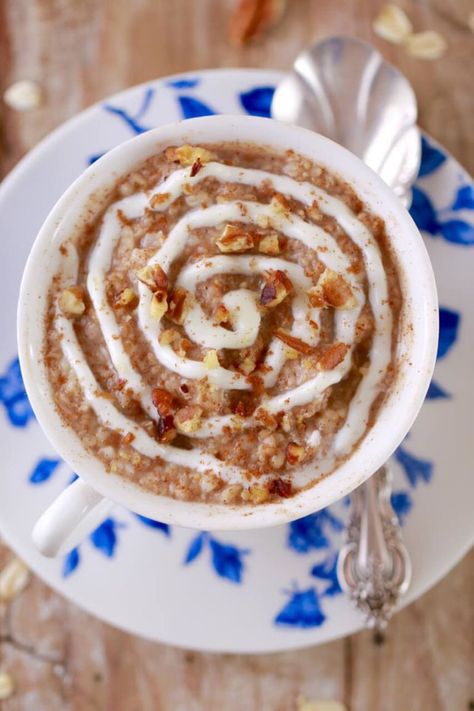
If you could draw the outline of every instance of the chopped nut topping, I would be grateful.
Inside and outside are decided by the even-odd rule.
[[[412,23],[404,11],[399,7],[393,4],[386,4],[377,16],[372,25],[375,34],[392,43],[397,44],[401,43],[409,37],[413,30]]]
[[[213,318],[213,322],[218,325],[225,323],[226,325],[230,319],[230,313],[228,309],[223,304],[219,304],[219,305],[214,313]]]
[[[263,503],[269,499],[269,493],[268,488],[256,485],[252,485],[249,490],[250,494],[250,498],[253,503],[258,504]]]
[[[260,241],[258,247],[259,252],[266,254],[274,255],[280,253],[280,245],[278,236],[276,233],[272,233],[263,237]]]
[[[153,292],[160,290],[166,291],[168,287],[168,279],[166,274],[160,265],[158,264],[149,267],[148,265],[136,272],[137,279],[146,285]]]
[[[270,481],[268,489],[270,494],[274,494],[283,498],[287,498],[291,497],[292,493],[292,486],[291,481],[279,478],[277,478]]]
[[[239,484],[235,484],[226,487],[222,492],[221,497],[220,497],[223,503],[228,504],[232,503],[237,501],[240,495],[243,487]]]
[[[208,369],[214,369],[220,366],[217,353],[215,349],[208,350],[203,359],[204,366]]]
[[[175,324],[183,324],[187,311],[191,308],[193,299],[191,293],[184,289],[177,286],[171,293],[168,302],[168,311],[167,315]]]
[[[313,352],[314,350],[313,346],[292,335],[281,328],[277,328],[274,334],[278,339],[282,341],[291,348],[303,354],[307,355]]]
[[[82,287],[78,286],[73,286],[63,290],[59,298],[59,305],[64,315],[75,317],[81,316],[85,310],[84,293]]]
[[[151,197],[150,202],[150,206],[154,209],[162,205],[167,202],[170,199],[171,195],[170,193],[156,193]]]
[[[342,276],[328,269],[326,269],[320,278],[318,285],[321,289],[323,300],[329,305],[335,308],[353,308],[356,304],[353,294],[352,289]]]
[[[135,308],[138,303],[138,296],[132,288],[127,287],[120,292],[117,296],[114,302],[115,306],[123,307],[127,307]]]
[[[276,418],[271,414],[263,407],[259,407],[254,413],[254,417],[261,425],[267,429],[271,430],[275,430],[278,426],[278,422]]]
[[[254,235],[241,226],[227,224],[223,232],[217,240],[216,243],[220,251],[225,253],[240,252],[246,252],[254,247]]]
[[[159,290],[154,293],[151,300],[150,305],[150,315],[153,319],[157,320],[161,320],[161,319],[168,309],[168,305],[165,291]]]
[[[294,442],[289,442],[286,449],[286,457],[287,461],[290,465],[294,465],[300,462],[304,458],[305,454],[305,448],[301,445]]]
[[[264,281],[264,285],[260,297],[260,303],[264,306],[269,307],[274,307],[281,303],[291,292],[293,288],[292,282],[284,271],[280,270],[269,270],[266,275]]]
[[[251,354],[246,355],[238,365],[238,370],[246,375],[250,375],[256,368],[256,358],[257,354],[254,352],[249,353]]]
[[[122,438],[121,442],[126,445],[131,444],[135,439],[135,435],[131,432],[127,432]]]
[[[156,426],[156,430],[159,440],[164,443],[170,442],[176,435],[176,430],[174,426],[174,420],[173,415],[167,415],[163,417],[160,416]]]
[[[159,343],[164,346],[169,345],[175,342],[181,338],[179,332],[174,329],[164,329],[161,333],[159,337]]]
[[[151,393],[153,405],[155,406],[160,416],[164,417],[172,413],[174,398],[172,394],[165,389],[161,388],[154,388]]]
[[[332,370],[343,361],[349,349],[349,345],[340,342],[336,342],[324,348],[322,354],[318,357],[318,361],[317,365],[319,370],[323,371]]]
[[[194,432],[199,429],[201,422],[202,410],[199,406],[193,405],[195,406],[188,406],[178,409],[174,417],[174,422],[176,427],[179,432],[186,434]]]
[[[324,300],[322,296],[320,288],[318,286],[314,286],[307,291],[307,295],[309,299],[311,306],[315,308],[322,308],[326,305]]]
[[[190,173],[190,177],[195,177],[202,168],[203,166],[202,162],[200,157],[198,156],[196,160],[194,162],[191,167]]]
[[[287,198],[283,195],[277,192],[272,198],[270,203],[273,210],[280,214],[287,214],[290,210],[290,204]]]
[[[196,146],[192,146],[187,144],[176,148],[170,148],[166,150],[166,155],[168,159],[176,161],[185,166],[191,166],[199,159],[202,164],[209,162],[214,159],[214,155],[206,149]]]

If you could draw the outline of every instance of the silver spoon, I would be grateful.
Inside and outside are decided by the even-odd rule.
[[[303,126],[327,136],[354,152],[387,183],[408,208],[411,201],[411,188],[418,174],[421,156],[420,134],[416,124],[417,106],[415,94],[407,79],[371,46],[354,38],[334,37],[319,42],[298,55],[292,70],[276,89],[271,106],[272,116],[279,120]],[[408,589],[411,578],[411,566],[408,553],[402,541],[400,525],[390,502],[391,490],[391,477],[385,465],[354,491],[346,543],[341,549],[338,560],[338,576],[340,585],[364,614],[367,627],[383,631],[400,597]]]

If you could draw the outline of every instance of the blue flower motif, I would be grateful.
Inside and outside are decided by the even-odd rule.
[[[33,484],[41,484],[49,480],[61,462],[59,459],[52,459],[42,458],[37,463],[29,476],[29,482]]]
[[[182,78],[184,79],[180,79],[169,81],[166,85],[171,88],[178,89],[194,88],[200,83],[200,79],[196,78],[190,78],[186,79]]]
[[[402,466],[409,482],[412,487],[416,487],[419,480],[429,483],[432,477],[433,469],[433,464],[431,461],[418,458],[406,451],[403,447],[399,447],[394,454],[395,458]]]
[[[451,207],[451,211],[457,211],[465,209],[470,209],[474,210],[474,190],[473,186],[468,184],[469,185],[462,185],[458,190],[456,195],[455,200]]]
[[[443,307],[439,311],[439,337],[437,357],[438,359],[442,359],[447,355],[457,339],[461,317],[459,312]]]
[[[452,396],[446,391],[437,383],[433,379],[429,386],[428,391],[426,397],[428,399],[448,399]]]
[[[439,224],[439,231],[446,240],[452,243],[463,245],[465,246],[474,245],[474,225],[458,219],[453,219]]]
[[[343,522],[329,511],[329,508],[289,523],[289,527],[288,546],[299,553],[306,553],[313,549],[320,549],[329,547],[330,543],[326,530],[329,529],[335,532],[339,532],[343,530],[344,526]]]
[[[439,230],[439,224],[433,204],[427,194],[417,186],[413,186],[412,191],[412,202],[409,211],[418,228],[432,235],[436,235]]]
[[[5,372],[0,378],[0,401],[5,407],[9,421],[15,427],[25,427],[30,419],[34,419],[34,414],[27,397],[23,382],[18,358],[15,359],[9,363]]]
[[[67,577],[76,570],[80,562],[80,554],[78,548],[74,548],[67,554],[64,560],[63,564],[62,573],[63,577]]]
[[[269,86],[260,86],[246,92],[240,93],[239,98],[242,106],[248,114],[261,117],[270,118],[271,116],[271,105],[275,89],[275,87]]]
[[[109,517],[102,522],[90,535],[90,539],[94,547],[101,552],[107,557],[113,557],[115,553],[117,542],[117,529],[119,525],[117,523],[114,519]]]
[[[342,592],[342,590],[339,584],[337,574],[337,564],[338,554],[334,553],[321,562],[313,566],[310,572],[311,575],[322,580],[328,581],[330,583],[323,593],[323,595],[332,597]]]
[[[211,555],[211,564],[218,576],[226,579],[234,583],[241,583],[244,567],[244,558],[250,551],[245,549],[241,549],[234,545],[221,543],[206,532],[200,532],[192,540],[183,563],[187,565],[191,563],[201,555],[205,544],[209,544]]]
[[[106,151],[100,153],[89,156],[87,160],[87,164],[90,165],[91,165],[101,158],[106,154]]]
[[[193,118],[203,116],[214,115],[218,112],[215,111],[209,106],[203,102],[193,97],[181,95],[177,97],[184,118]]]
[[[137,135],[147,131],[151,128],[140,123],[141,120],[147,112],[153,99],[155,91],[153,87],[148,87],[145,91],[141,104],[137,112],[133,115],[127,110],[108,104],[104,104],[103,107],[108,112],[117,116],[124,121],[127,126]]]
[[[423,177],[437,170],[446,160],[446,155],[438,149],[428,142],[428,141],[423,135],[421,140],[422,148],[421,163],[419,173],[419,177]]]
[[[400,491],[396,492],[393,492],[391,498],[391,504],[399,519],[403,525],[405,518],[412,509],[413,503],[409,493],[405,491]]]
[[[274,620],[275,624],[289,626],[304,629],[318,627],[324,622],[326,618],[321,609],[315,589],[312,587],[302,591],[295,590],[289,593],[290,599],[276,616]]]
[[[167,524],[135,513],[135,517],[143,524],[149,527],[162,531],[166,536],[170,537],[170,526]]]

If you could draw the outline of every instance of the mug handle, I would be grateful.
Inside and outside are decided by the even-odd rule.
[[[94,530],[107,515],[114,503],[100,494],[95,489],[84,483],[81,479],[77,479],[61,493],[39,518],[32,531],[32,539],[39,552],[48,557],[53,557],[65,554],[77,546],[88,534]]]

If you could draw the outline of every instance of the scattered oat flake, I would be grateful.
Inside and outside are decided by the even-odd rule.
[[[238,0],[231,16],[228,33],[232,44],[240,46],[255,38],[259,37],[276,24],[282,19],[286,6],[286,0]]]
[[[384,6],[374,21],[372,26],[375,33],[384,39],[395,44],[401,43],[412,34],[413,28],[410,20],[403,10],[395,4],[389,4]]]
[[[407,38],[406,43],[407,52],[414,58],[428,60],[434,60],[440,58],[445,52],[447,48],[447,43],[442,35],[435,31],[426,31],[414,34]]]
[[[15,690],[15,684],[13,678],[9,673],[5,672],[0,672],[0,701],[6,700],[11,697]]]
[[[332,700],[325,700],[315,701],[309,700],[302,696],[297,698],[297,711],[347,711],[346,706],[338,701]]]
[[[0,600],[5,601],[9,601],[15,597],[25,588],[29,581],[31,576],[29,569],[26,566],[19,558],[13,558],[3,569],[0,573]]]
[[[21,80],[14,83],[5,90],[3,98],[6,104],[12,109],[18,111],[28,111],[37,108],[41,105],[43,97],[41,87],[33,81],[29,80]]]

